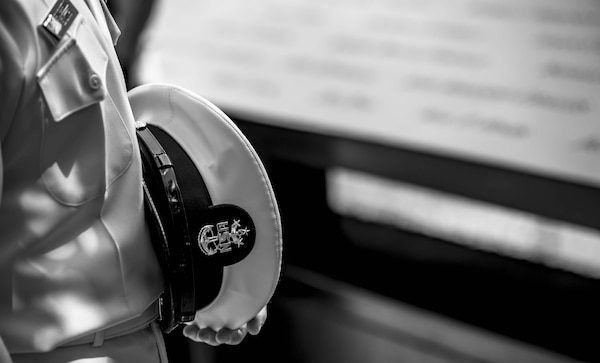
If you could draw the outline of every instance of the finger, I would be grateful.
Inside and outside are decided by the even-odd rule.
[[[267,317],[267,308],[265,305],[257,315],[256,317],[251,320],[247,323],[247,329],[249,333],[253,335],[257,335],[266,321]]]
[[[192,340],[196,341],[197,337],[196,336],[198,332],[199,328],[195,325],[191,324],[192,325],[187,325],[184,327],[182,332],[184,336]]]
[[[219,345],[217,341],[216,340],[216,332],[213,330],[209,328],[202,328],[204,329],[199,329],[199,331],[197,335],[200,342],[202,342],[215,346],[215,345]]]
[[[216,333],[216,337],[215,338],[217,343],[221,344],[238,345],[246,337],[247,331],[246,324],[240,328],[234,330],[226,329],[222,329]]]
[[[216,340],[216,332],[209,328],[199,328],[193,324],[188,326],[184,327],[183,334],[190,339],[196,342],[200,342],[215,346],[220,344]]]

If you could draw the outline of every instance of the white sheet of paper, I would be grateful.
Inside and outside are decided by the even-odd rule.
[[[198,93],[222,107],[253,115],[256,120],[292,128],[346,136],[483,162],[583,184],[600,187],[600,2],[592,0],[385,0],[368,1],[346,0],[295,0],[279,1],[257,0],[168,0],[159,5],[148,33],[148,41],[138,69],[144,82],[166,82],[180,85]]]
[[[395,227],[420,234],[468,246],[475,249],[527,260],[553,268],[565,270],[600,280],[600,231],[525,212],[393,180],[344,168],[333,168],[327,172],[327,198],[329,207],[336,213],[366,221]],[[365,243],[360,247],[368,249],[377,245],[376,239],[365,241],[357,239],[357,243]]]

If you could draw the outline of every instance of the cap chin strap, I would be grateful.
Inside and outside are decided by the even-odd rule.
[[[174,330],[179,324],[194,321],[195,312],[212,303],[221,290],[224,266],[231,265],[243,260],[251,251],[254,245],[256,235],[254,223],[247,212],[238,206],[227,204],[213,205],[208,190],[200,173],[189,156],[169,134],[157,126],[137,122],[136,129],[142,160],[146,220],[149,228],[153,245],[160,262],[167,284],[166,288],[161,296],[159,320],[162,330],[168,333]]]
[[[143,175],[143,187],[145,202],[146,220],[150,231],[152,242],[163,272],[167,286],[160,298],[159,320],[162,330],[168,333],[175,329],[180,323],[193,321],[195,314],[195,289],[193,269],[191,241],[188,231],[185,209],[172,161],[148,127],[144,125],[138,125],[137,132],[142,159]]]

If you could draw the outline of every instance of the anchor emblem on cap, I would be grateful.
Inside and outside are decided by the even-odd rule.
[[[198,235],[198,244],[200,249],[205,255],[210,256],[220,253],[232,252],[233,248],[240,248],[243,244],[244,236],[250,232],[249,228],[241,226],[240,220],[234,220],[230,227],[228,221],[217,222],[216,225],[208,224],[202,227]]]

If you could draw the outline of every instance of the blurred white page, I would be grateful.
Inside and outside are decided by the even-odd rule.
[[[387,225],[471,247],[476,249],[526,260],[554,268],[565,270],[600,280],[600,231],[492,204],[368,174],[345,168],[333,168],[327,172],[327,194],[328,204],[334,212],[366,221]],[[375,239],[366,242],[364,248],[378,248]]]
[[[600,182],[600,1],[585,0],[295,0],[164,0],[159,2],[138,71],[144,82],[166,82],[180,85],[198,93],[223,108],[249,114],[254,120],[291,128],[346,136],[488,163],[598,187]]]

